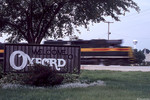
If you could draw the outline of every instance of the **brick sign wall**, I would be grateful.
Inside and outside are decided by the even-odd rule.
[[[32,65],[33,66],[36,62],[36,64],[40,64],[51,67],[53,71],[61,73],[79,73],[80,71],[80,47],[78,46],[65,46],[47,45],[37,45],[19,44],[6,44],[5,46],[5,50],[4,67],[5,65],[4,71],[7,72],[28,72]]]

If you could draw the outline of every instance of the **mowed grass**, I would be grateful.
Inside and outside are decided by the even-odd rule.
[[[137,98],[146,99],[150,99],[150,72],[127,72],[107,71],[89,71],[83,70],[85,71],[81,71],[80,78],[81,81],[91,82],[99,80],[101,80],[105,81],[106,85],[107,86],[95,86],[84,88],[70,88],[60,89],[54,88],[34,89],[21,88],[19,89],[0,89],[0,100],[137,100]]]

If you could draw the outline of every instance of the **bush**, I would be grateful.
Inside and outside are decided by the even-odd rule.
[[[24,83],[28,85],[43,86],[52,86],[56,85],[61,84],[64,78],[63,76],[56,73],[52,71],[52,69],[50,67],[41,65],[36,65],[34,66],[33,66],[29,73],[26,75],[26,79],[25,79]]]
[[[22,84],[25,82],[23,81],[25,76],[23,75],[25,74],[17,73],[4,73],[6,74],[2,74],[2,78],[0,80],[0,84],[8,83],[15,84]]]
[[[47,66],[39,65],[34,65],[36,66],[32,66],[29,73],[3,73],[2,75],[2,79],[1,77],[0,82],[1,84],[5,83],[18,84],[28,85],[35,86],[51,86],[58,85],[64,83],[70,83],[80,81],[78,80],[79,76],[80,75],[74,74],[68,74],[70,73],[62,74],[53,72],[51,68]]]
[[[3,62],[0,62],[0,84],[8,83],[17,84],[23,84],[24,82],[24,80],[25,74],[19,73],[10,73],[12,72],[8,73],[4,73],[3,70]]]
[[[79,80],[79,75],[77,74],[73,74],[65,73],[67,74],[63,74],[63,75],[64,78],[63,83],[69,83],[78,82]]]

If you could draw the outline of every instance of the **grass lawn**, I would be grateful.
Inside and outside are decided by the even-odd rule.
[[[127,72],[107,71],[87,71],[83,70],[85,71],[81,71],[80,78],[81,81],[85,81],[92,82],[97,80],[101,80],[105,81],[106,85],[107,86],[95,86],[84,88],[74,88],[58,89],[54,88],[36,89],[22,89],[24,88],[16,89],[0,89],[0,100],[139,100],[143,100],[141,99],[150,100],[150,72]]]

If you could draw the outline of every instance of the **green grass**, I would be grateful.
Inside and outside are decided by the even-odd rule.
[[[76,88],[58,89],[54,88],[36,89],[0,89],[0,100],[137,100],[137,98],[141,98],[145,99],[146,98],[150,99],[150,72],[126,72],[108,71],[81,71],[80,80],[82,81],[91,82],[99,80],[102,80],[106,82],[106,86],[96,86],[84,88]]]

